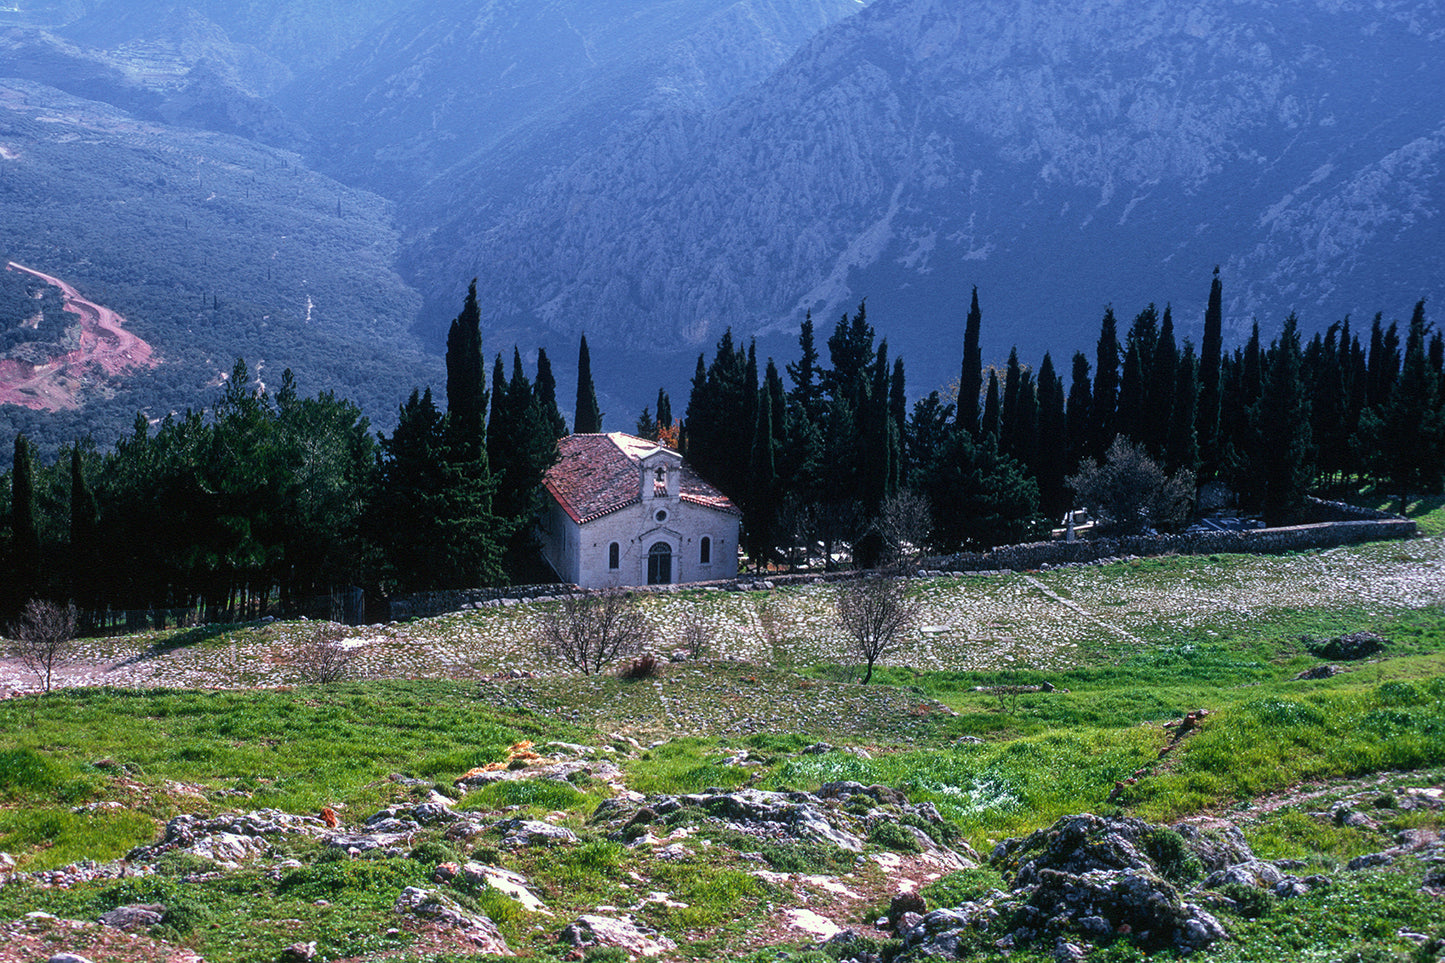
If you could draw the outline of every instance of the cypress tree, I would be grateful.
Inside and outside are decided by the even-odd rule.
[[[1367,420],[1370,433],[1376,438],[1377,476],[1387,481],[1399,496],[1403,508],[1411,494],[1433,494],[1439,490],[1445,467],[1445,413],[1441,410],[1438,379],[1431,369],[1426,341],[1425,301],[1416,304],[1408,327],[1404,360],[1389,399],[1378,416],[1372,414]]]
[[[1204,330],[1199,359],[1199,379],[1200,392],[1197,413],[1197,439],[1201,456],[1200,479],[1205,482],[1218,476],[1222,463],[1219,439],[1221,358],[1223,349],[1222,332],[1222,286],[1217,265],[1211,283],[1204,323]]]
[[[501,354],[495,356],[492,375],[491,405],[487,428],[487,443],[486,448],[491,469],[499,474],[503,471],[506,446],[510,443],[514,435],[514,426],[509,423],[511,411],[506,399],[507,381]]]
[[[1199,449],[1197,437],[1198,370],[1192,343],[1186,341],[1184,351],[1176,367],[1174,393],[1170,409],[1171,415],[1165,452],[1166,470],[1171,474],[1182,469],[1194,474],[1199,464]]]
[[[1264,491],[1263,507],[1266,522],[1271,525],[1285,524],[1294,519],[1302,506],[1312,474],[1309,456],[1311,447],[1309,401],[1301,375],[1301,360],[1296,317],[1291,313],[1279,338],[1271,347],[1262,392],[1251,414],[1260,445],[1255,463],[1262,468]]]
[[[1065,489],[1064,479],[1067,473],[1068,445],[1065,400],[1062,380],[1057,375],[1050,355],[1046,353],[1039,369],[1038,392],[1038,421],[1036,465],[1041,505],[1046,517],[1057,518],[1068,508],[1068,499]]]
[[[602,429],[602,414],[599,407],[593,382],[590,364],[590,355],[585,334],[581,338],[579,347],[577,392],[573,426],[574,432],[580,434],[600,433]]]
[[[774,421],[773,398],[770,390],[764,389],[758,392],[755,421],[749,459],[745,520],[748,551],[758,571],[762,571],[773,548],[775,540],[774,531],[777,512],[776,430]]]
[[[485,443],[484,432],[487,398],[480,329],[480,315],[476,297],[476,278],[471,281],[462,312],[453,321],[448,332],[446,358],[447,379],[446,383],[448,427],[452,445],[461,461],[475,458],[483,449]]]
[[[552,368],[545,349],[538,349],[537,372],[535,387],[537,400],[546,424],[554,439],[559,439],[567,434],[566,423],[560,411],[556,397],[556,383]]]
[[[1003,389],[999,443],[1001,452],[1023,462],[1021,455],[1022,442],[1019,425],[1020,417],[1020,386],[1022,379],[1022,368],[1017,355],[1017,350],[1015,346],[1011,351],[1008,359]]]
[[[1143,437],[1146,433],[1145,414],[1145,367],[1140,344],[1131,340],[1127,348],[1118,396],[1116,425],[1118,434],[1129,439],[1132,444],[1147,450]],[[1150,452],[1151,456],[1158,452]]]
[[[669,397],[665,389],[659,388],[656,404],[657,424],[660,429],[671,429],[673,425],[673,416]]]
[[[1166,305],[1149,367],[1144,409],[1141,413],[1146,445],[1156,457],[1165,458],[1173,419],[1172,410],[1178,389],[1176,371],[1178,364],[1178,350],[1175,342],[1171,308]],[[1191,416],[1194,407],[1191,403]]]
[[[963,357],[957,408],[956,422],[964,427],[975,439],[979,437],[980,401],[983,385],[980,339],[981,315],[978,302],[977,287],[973,286],[970,308],[966,320]]]
[[[819,355],[815,346],[814,324],[809,311],[801,325],[799,337],[800,358],[796,363],[787,364],[785,369],[793,386],[788,396],[789,405],[795,412],[799,412],[814,426],[822,420],[824,395],[820,379],[821,373],[818,365]]]
[[[70,475],[70,595],[86,611],[94,609],[98,600],[97,585],[100,579],[99,508],[94,494],[86,481],[81,446],[77,441],[71,452]]]
[[[984,406],[980,424],[980,430],[982,438],[993,437],[992,444],[997,446],[1001,428],[1001,418],[999,388],[997,374],[994,369],[990,369],[988,379]]]
[[[1117,432],[1117,415],[1116,410],[1119,379],[1120,350],[1117,334],[1117,323],[1111,307],[1106,309],[1101,325],[1101,332],[1097,343],[1093,400],[1093,414],[1089,453],[1094,458],[1102,462]]]
[[[1093,402],[1090,378],[1090,367],[1084,353],[1076,351],[1072,362],[1071,383],[1067,400],[1066,419],[1067,430],[1066,467],[1065,476],[1075,473],[1088,450],[1091,424],[1093,419]]]

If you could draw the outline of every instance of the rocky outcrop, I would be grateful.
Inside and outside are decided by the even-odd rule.
[[[510,956],[510,950],[495,925],[488,917],[467,912],[457,902],[447,895],[417,887],[407,887],[397,899],[394,909],[397,914],[422,920],[465,932],[474,946],[481,952]]]
[[[870,842],[883,838],[894,845],[934,859],[945,868],[956,869],[977,864],[977,856],[964,842],[940,842],[950,835],[941,816],[932,804],[911,805],[901,793],[886,787],[843,781],[825,784],[814,793],[770,791],[747,788],[733,791],[713,790],[692,794],[648,797],[639,804],[617,799],[602,802],[591,819],[610,830],[608,837],[636,844],[651,841],[653,825],[667,827],[691,819],[715,821],[731,830],[764,842],[810,842],[860,854]]]
[[[629,918],[621,919],[586,913],[558,933],[557,942],[582,950],[598,946],[617,947],[632,955],[653,957],[676,948],[676,944],[671,940]]]
[[[162,838],[155,843],[132,849],[127,858],[133,862],[151,863],[166,853],[179,850],[210,860],[223,867],[230,868],[270,852],[268,837],[297,834],[321,837],[328,832],[322,819],[268,809],[243,814],[232,814],[208,819],[192,815],[177,816],[168,822]]]

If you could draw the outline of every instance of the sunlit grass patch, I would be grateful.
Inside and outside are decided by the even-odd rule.
[[[20,866],[27,870],[53,869],[84,859],[103,861],[120,858],[136,846],[151,841],[157,830],[157,821],[141,813],[111,810],[75,813],[68,810],[51,808],[0,810],[0,851],[21,855]]]

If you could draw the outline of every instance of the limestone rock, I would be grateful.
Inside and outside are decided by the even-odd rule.
[[[470,914],[448,896],[417,887],[407,887],[395,902],[394,909],[399,915],[416,917],[442,925],[466,931],[474,945],[482,952],[510,956],[510,950],[493,922],[487,917]]]
[[[158,904],[131,904],[113,909],[100,916],[98,921],[104,926],[127,931],[145,930],[160,923],[165,916],[165,907]]]
[[[676,944],[664,936],[629,919],[620,919],[585,913],[558,934],[558,941],[581,949],[596,946],[618,947],[631,954],[653,957],[676,948]]]

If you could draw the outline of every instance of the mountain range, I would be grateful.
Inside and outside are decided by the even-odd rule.
[[[478,277],[488,351],[543,346],[563,360],[587,332],[610,429],[625,426],[662,383],[680,400],[694,361],[727,327],[786,357],[805,311],[826,324],[867,297],[870,319],[907,360],[915,394],[956,377],[963,315],[974,284],[984,309],[984,359],[1090,351],[1105,305],[1127,319],[1149,302],[1172,302],[1180,332],[1197,340],[1211,271],[1221,265],[1228,341],[1240,341],[1256,318],[1268,335],[1294,310],[1308,333],[1349,315],[1403,317],[1418,298],[1438,296],[1444,263],[1445,13],[1434,0],[1183,0],[1074,0],[602,0],[359,0],[188,0],[14,0],[0,15],[0,78],[35,111],[22,117],[0,96],[0,189],[0,217],[29,225],[23,242],[7,229],[0,247],[48,262],[31,265],[76,283],[133,283],[134,259],[116,265],[110,250],[131,231],[166,233],[177,212],[165,203],[127,225],[113,219],[114,197],[85,199],[108,229],[77,233],[64,217],[33,216],[74,192],[66,177],[93,183],[115,176],[86,134],[69,171],[52,165],[35,187],[22,169],[47,129],[43,108],[113,117],[104,134],[129,144],[131,205],[176,179],[153,165],[205,145],[248,155],[254,192],[282,198],[281,171],[312,185],[316,213],[347,197],[304,280],[340,289],[357,283],[356,249],[393,297],[338,309],[328,352],[396,352],[384,384],[439,382],[435,356],[470,279]],[[150,300],[139,319],[163,357],[202,341],[212,355],[267,339],[258,312],[226,321],[247,330],[205,332]],[[382,425],[395,407],[349,385],[345,365],[317,364],[301,327],[265,349],[269,363],[293,365],[303,382],[361,396]],[[157,250],[146,272],[203,289],[257,274]],[[246,251],[278,226],[244,205],[209,224],[220,250]]]

